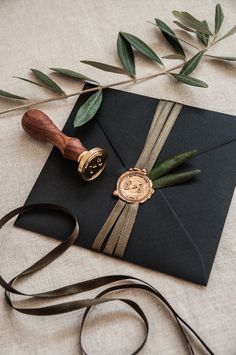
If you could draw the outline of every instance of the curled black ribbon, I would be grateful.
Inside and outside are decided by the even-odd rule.
[[[44,256],[38,260],[32,265],[16,276],[7,283],[0,274],[0,284],[5,290],[5,299],[10,307],[19,312],[30,315],[39,316],[46,316],[71,312],[85,308],[79,333],[79,345],[81,353],[85,355],[87,354],[82,344],[82,338],[84,326],[88,315],[92,307],[104,303],[117,301],[121,301],[133,309],[142,320],[145,326],[145,334],[141,343],[132,355],[137,354],[144,346],[148,337],[149,325],[147,318],[139,305],[131,299],[123,298],[108,298],[103,296],[115,291],[134,288],[143,290],[155,296],[170,312],[174,318],[188,350],[191,355],[195,354],[189,338],[189,333],[199,341],[205,351],[209,354],[214,355],[212,351],[196,332],[192,329],[190,325],[182,319],[160,292],[151,285],[141,279],[125,275],[110,275],[96,278],[41,293],[28,294],[17,290],[13,285],[23,277],[31,275],[47,266],[59,257],[74,243],[78,236],[79,232],[79,228],[78,221],[75,215],[70,211],[62,206],[50,204],[35,204],[17,208],[5,215],[0,221],[0,230],[12,217],[24,214],[36,209],[48,209],[62,212],[73,218],[75,225],[73,232],[63,241]],[[55,298],[78,294],[99,288],[110,285],[110,286],[101,292],[94,298],[77,300],[44,307],[26,308],[22,308],[15,306],[11,299],[11,294],[15,294],[28,297],[33,297],[37,299]]]

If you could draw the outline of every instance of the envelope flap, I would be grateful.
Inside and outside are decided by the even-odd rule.
[[[127,169],[135,165],[141,153],[154,115],[158,104],[159,100],[134,94],[130,95],[122,91],[107,89],[103,99],[103,103],[99,111],[96,116],[96,119],[110,143]],[[118,96],[120,100],[116,100]]]
[[[235,141],[194,157],[191,164],[197,167],[201,167],[202,172],[198,179],[190,183],[175,186],[163,189],[162,194],[176,215],[183,224],[191,237],[197,244],[198,249],[203,258],[208,275],[209,274],[219,242],[235,187],[236,175],[235,153],[236,147],[236,139]]]
[[[205,261],[202,256],[196,243],[186,229],[183,223],[178,217],[163,194],[159,189],[150,200],[139,207],[138,215],[129,240],[124,259],[137,263],[137,261],[147,265],[150,268],[154,269],[157,263],[159,271],[177,276],[182,275],[185,279],[206,285],[209,272],[205,265]]]
[[[197,149],[199,154],[216,148],[217,147],[222,146],[236,139],[236,117],[225,114],[193,107],[185,106],[182,109],[174,127],[169,136],[166,144],[163,150],[166,154],[170,147],[172,147],[172,151],[168,152],[168,153],[172,154],[173,149],[175,151],[177,146],[179,151],[184,151],[193,149]],[[183,135],[183,132],[187,132],[187,134]]]
[[[97,121],[103,130],[106,136],[119,156],[126,168],[134,166],[142,150],[159,100],[134,94],[128,96],[127,93],[121,91],[108,89],[101,108],[96,116]],[[170,155],[187,150],[196,149],[200,152],[206,151],[236,139],[236,119],[229,115],[201,109],[188,106],[184,106],[179,116],[163,150],[165,154]],[[183,136],[183,132],[189,132]],[[119,100],[116,99],[119,94]]]

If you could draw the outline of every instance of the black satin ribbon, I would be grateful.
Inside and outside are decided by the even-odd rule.
[[[192,329],[190,325],[182,319],[160,292],[151,285],[141,279],[125,275],[111,275],[100,277],[77,283],[68,285],[64,287],[40,293],[35,293],[31,294],[22,292],[16,289],[13,285],[23,277],[31,275],[47,266],[59,257],[74,243],[78,236],[79,232],[79,227],[77,217],[67,209],[61,206],[50,204],[35,204],[18,208],[5,215],[0,221],[0,228],[13,217],[19,215],[38,209],[46,209],[60,211],[72,217],[74,221],[74,230],[68,237],[48,253],[7,283],[0,275],[0,284],[5,290],[5,298],[9,306],[15,310],[22,313],[37,316],[46,316],[70,312],[82,309],[85,309],[82,320],[82,324],[79,333],[79,349],[82,354],[87,354],[82,344],[82,337],[85,323],[88,315],[92,307],[104,303],[118,301],[123,302],[134,310],[144,323],[145,329],[145,333],[142,342],[132,354],[137,354],[144,346],[148,337],[149,327],[148,319],[138,304],[131,299],[123,298],[114,298],[102,297],[116,291],[128,289],[141,289],[154,296],[165,305],[173,317],[179,329],[190,355],[195,355],[189,335],[198,340],[201,345],[204,352],[209,354],[214,355],[212,351],[196,332]],[[22,296],[31,297],[37,299],[49,299],[68,296],[93,290],[110,285],[97,295],[95,298],[91,298],[61,303],[45,307],[23,308],[15,306],[11,299],[11,294],[16,294]],[[157,349],[152,349],[155,353]]]

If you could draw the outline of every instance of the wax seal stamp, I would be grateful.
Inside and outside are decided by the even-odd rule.
[[[98,147],[87,150],[80,140],[77,138],[67,136],[59,130],[48,116],[40,110],[30,110],[23,115],[21,123],[23,128],[28,134],[37,139],[43,141],[50,143],[57,147],[61,152],[64,158],[78,162],[78,171],[81,177],[86,181],[91,181],[100,175],[106,166],[107,158],[107,154],[104,149]]]
[[[78,158],[78,164],[79,162],[78,169],[79,173],[80,173],[84,180],[89,181],[94,179],[101,174],[101,173],[104,169],[106,165],[107,158],[107,154],[105,150],[101,148],[96,147],[88,151],[83,151]]]
[[[131,168],[120,176],[117,182],[116,189],[113,193],[114,196],[118,196],[121,199],[129,203],[136,203],[134,202],[142,203],[150,198],[154,192],[154,190],[152,186],[152,182],[147,175],[146,170],[137,168]]]

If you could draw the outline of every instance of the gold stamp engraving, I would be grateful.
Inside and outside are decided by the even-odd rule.
[[[137,202],[142,203],[149,199],[152,195],[154,193],[154,189],[152,187],[152,182],[147,175],[145,169],[132,168],[120,176],[117,182],[116,190],[113,193],[114,196],[118,196],[121,199],[129,203],[133,203]]]
[[[94,148],[89,151],[86,151],[82,153],[79,157],[78,161],[79,165],[78,168],[79,172],[84,180],[89,181],[93,180],[94,179],[101,174],[101,173],[104,169],[106,165],[107,159],[107,153],[101,148]]]

